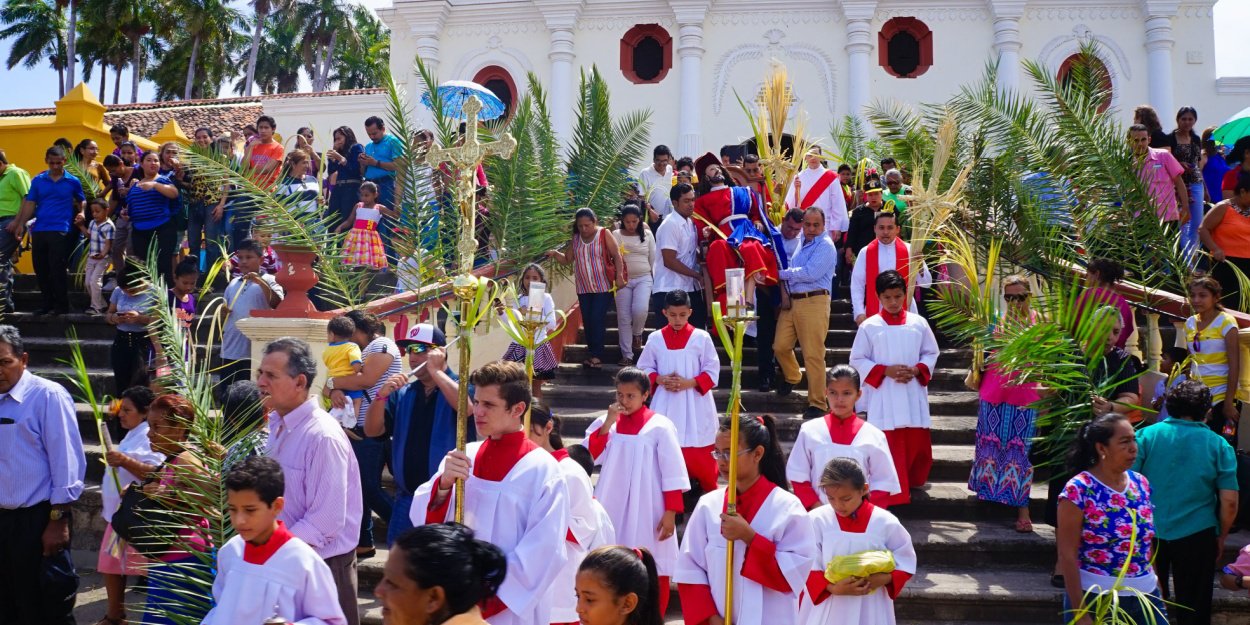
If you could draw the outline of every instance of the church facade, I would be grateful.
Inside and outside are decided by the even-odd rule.
[[[1212,0],[462,0],[393,0],[393,7],[378,12],[391,28],[391,68],[413,94],[423,90],[411,60],[418,55],[435,68],[440,79],[476,80],[512,102],[524,95],[529,74],[536,76],[547,92],[557,130],[566,138],[573,123],[579,72],[595,64],[611,86],[614,112],[646,108],[652,110],[652,142],[669,144],[678,155],[691,155],[750,138],[750,128],[739,100],[751,104],[773,62],[785,64],[810,137],[828,136],[831,123],[870,104],[939,102],[981,78],[988,63],[999,63],[998,82],[1002,88],[1030,88],[1022,60],[1039,61],[1051,75],[1062,76],[1087,40],[1097,42],[1099,61],[1108,69],[1115,108],[1127,120],[1136,104],[1153,104],[1168,129],[1179,105],[1197,107],[1200,127],[1216,124],[1250,103],[1250,78],[1215,78]]]

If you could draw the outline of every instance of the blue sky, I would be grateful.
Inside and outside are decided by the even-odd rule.
[[[1215,6],[1215,60],[1217,76],[1250,76],[1250,56],[1244,53],[1244,33],[1237,33],[1238,25],[1250,24],[1250,0],[1218,0]],[[57,97],[56,73],[46,67],[28,70],[20,67],[4,72],[4,88],[0,96],[0,109],[49,107]],[[122,102],[129,102],[131,76],[128,69],[122,73]],[[140,101],[151,101],[154,91],[151,83],[142,83],[140,87]],[[374,8],[391,5],[391,0],[357,0],[362,4]],[[0,59],[7,58],[9,46],[7,41],[0,43]],[[112,99],[112,74],[108,78],[108,101]],[[93,81],[93,89],[98,88],[98,73]],[[1184,47],[1178,42],[1178,51]],[[240,6],[245,3],[236,1]]]

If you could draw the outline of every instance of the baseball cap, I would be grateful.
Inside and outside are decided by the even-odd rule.
[[[407,337],[396,342],[401,348],[414,343],[420,343],[442,347],[446,345],[446,340],[445,335],[441,330],[430,324],[426,323],[420,323],[413,326],[409,331]]]

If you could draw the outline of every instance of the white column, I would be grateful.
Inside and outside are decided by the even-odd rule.
[[[871,81],[870,77],[871,57],[874,47],[873,43],[874,35],[870,24],[876,9],[877,0],[843,0],[842,6],[846,23],[846,40],[845,49],[848,55],[847,114],[863,117],[865,108],[871,100]]]
[[[994,20],[994,36],[993,45],[997,60],[996,84],[1000,94],[1019,89],[1020,77],[1020,52],[1023,46],[1019,28],[1019,21],[1023,16],[1026,0],[990,0],[990,7]]]
[[[1161,118],[1167,120],[1174,114],[1172,69],[1173,65],[1172,51],[1174,43],[1170,14],[1149,13],[1146,22],[1146,38],[1148,85],[1149,102],[1159,114]]]
[[[574,105],[573,98],[573,62],[575,58],[574,47],[573,22],[551,28],[551,37],[549,55],[551,76],[550,83],[550,94],[551,100],[548,105],[551,111],[553,127],[561,145],[566,145],[571,136]]]
[[[439,64],[439,56],[440,42],[437,33],[423,32],[416,35],[416,43],[417,55],[420,57],[432,74],[437,75]]]
[[[679,36],[677,52],[679,57],[680,96],[678,154],[697,157],[707,148],[703,144],[701,118],[702,109],[701,76],[702,60],[705,50],[702,45],[703,33],[702,17],[697,21],[679,22]]]

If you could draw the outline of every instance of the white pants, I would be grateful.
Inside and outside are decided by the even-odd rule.
[[[91,306],[96,309],[102,311],[107,309],[109,303],[104,300],[102,293],[102,279],[110,263],[110,258],[96,259],[88,257],[86,261],[85,276],[86,287],[91,299]]]
[[[632,340],[643,333],[648,313],[653,279],[651,274],[630,278],[625,287],[619,288],[615,295],[619,337],[618,344],[624,358],[635,359],[632,347]]]

